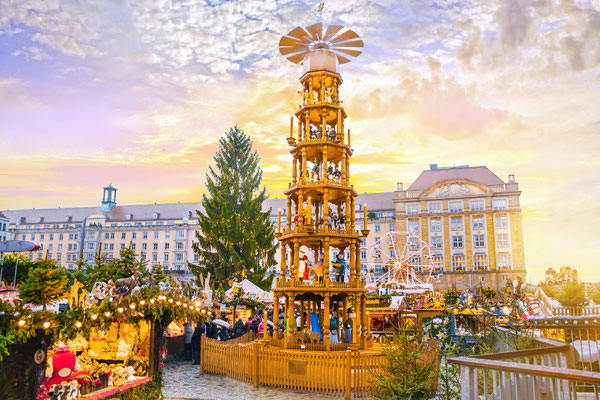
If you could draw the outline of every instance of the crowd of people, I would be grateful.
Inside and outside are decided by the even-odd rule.
[[[187,322],[184,327],[184,358],[194,364],[200,364],[200,353],[202,337],[209,338],[220,341],[225,341],[237,338],[252,332],[256,335],[263,334],[265,328],[269,336],[273,335],[274,330],[273,315],[274,309],[266,307],[267,319],[265,324],[263,310],[259,310],[255,313],[250,315],[245,322],[240,316],[232,326],[227,317],[222,315],[217,319],[216,311],[212,313],[203,324],[199,324],[194,328],[191,322]],[[331,343],[338,343],[343,340],[348,343],[352,342],[352,311],[350,307],[346,320],[341,321],[336,310],[331,310],[329,325]],[[279,332],[285,332],[286,327],[294,331],[301,331],[302,327],[307,327],[309,315],[305,312],[301,314],[299,310],[295,309],[295,317],[291,323],[291,328],[283,312],[280,308],[279,313]],[[323,321],[319,318],[319,330],[323,325]],[[340,328],[341,336],[337,336]]]

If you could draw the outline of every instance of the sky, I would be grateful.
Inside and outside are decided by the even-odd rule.
[[[119,204],[200,201],[206,173],[221,135],[236,124],[251,135],[262,160],[264,182],[272,197],[279,197],[290,179],[291,165],[285,138],[289,135],[289,118],[300,102],[298,80],[302,68],[278,55],[279,38],[296,26],[318,22],[317,1],[119,0],[0,0],[0,209],[86,206],[100,203],[101,188],[111,182],[118,190]],[[529,280],[538,281],[546,268],[570,264],[585,280],[599,281],[600,233],[600,0],[428,0],[382,1],[326,0],[322,18],[325,23],[345,25],[359,34],[365,43],[363,55],[339,68],[344,81],[341,91],[355,152],[351,167],[353,185],[361,192],[393,191],[399,181],[409,185],[428,165],[485,165],[503,179],[513,172],[520,185],[526,260]]]

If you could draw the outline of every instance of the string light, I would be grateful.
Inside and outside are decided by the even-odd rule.
[[[155,299],[153,297],[151,300],[150,298],[150,303],[153,304],[155,303]]]
[[[43,327],[46,329],[50,327],[50,322],[44,322]]]
[[[200,302],[198,301],[197,301],[194,303],[196,307],[199,307],[200,306]]]
[[[135,307],[135,303],[134,305],[133,303],[129,305],[129,308],[133,310],[134,310],[136,306]]]
[[[119,307],[118,310],[118,312],[123,313],[124,309],[123,307]]]
[[[107,318],[111,316],[111,314],[108,310],[105,314],[105,315]]]
[[[139,304],[143,306],[146,302],[144,301],[146,300],[142,300],[142,302],[141,300]]]
[[[18,323],[19,326],[24,326],[26,322],[25,320],[19,320]]]
[[[173,299],[171,298],[167,301],[169,301],[169,303],[173,303]]]
[[[75,325],[77,328],[81,328],[82,324],[82,323],[78,321],[78,323],[77,321]]]
[[[183,306],[185,308],[189,307],[188,306],[187,303],[184,303]]]
[[[96,314],[92,314],[91,317],[92,320],[96,320],[98,317],[98,315]]]
[[[177,301],[176,305],[179,305],[177,306],[181,305],[181,302],[180,301]]]

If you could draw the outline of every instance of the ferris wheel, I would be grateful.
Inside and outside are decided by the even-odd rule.
[[[368,261],[366,271],[363,272],[367,290],[373,291],[379,288],[387,288],[390,292],[401,293],[421,293],[432,290],[433,283],[439,281],[443,271],[440,260],[432,255],[431,250],[433,246],[424,241],[417,233],[409,232],[389,232],[383,236],[374,244],[369,246]],[[388,269],[383,274],[379,274],[377,266],[384,266]],[[401,249],[399,242],[400,237],[406,238]]]

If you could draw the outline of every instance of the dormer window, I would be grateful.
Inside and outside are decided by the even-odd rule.
[[[184,218],[190,218],[191,216],[191,211],[184,211]]]
[[[153,216],[154,219],[158,219],[160,215],[159,213],[154,213]]]
[[[132,214],[127,214],[126,216],[126,220],[131,220],[133,216]]]
[[[39,217],[38,220],[39,223],[43,223],[44,221],[44,217]]]
[[[68,216],[65,218],[65,222],[71,222],[72,220],[72,216]],[[40,222],[42,222],[41,220]]]

